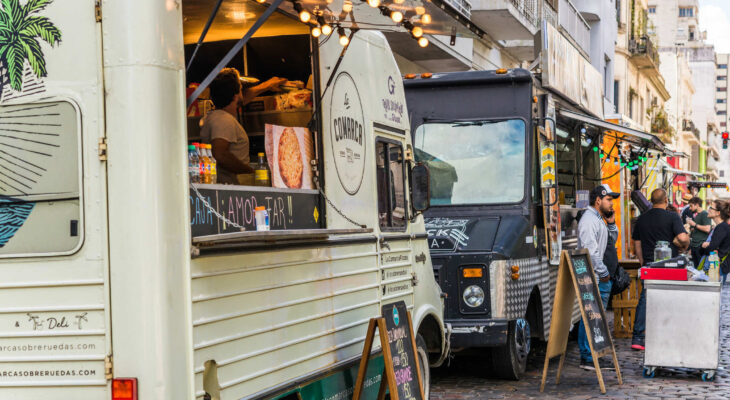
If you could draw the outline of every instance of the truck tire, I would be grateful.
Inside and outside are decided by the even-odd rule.
[[[419,333],[416,337],[416,351],[419,363],[419,372],[423,386],[424,396],[424,400],[429,399],[430,393],[430,371],[428,355],[428,351],[425,340],[423,338]]]
[[[525,371],[531,343],[529,322],[523,318],[509,322],[507,342],[505,346],[493,348],[491,350],[492,370],[495,376],[503,379],[518,380]]]

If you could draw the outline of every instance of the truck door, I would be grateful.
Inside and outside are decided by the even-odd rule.
[[[46,398],[109,399],[105,362],[111,353],[109,330],[105,165],[103,159],[104,123],[100,26],[94,0],[69,2],[8,0],[2,2],[0,32],[21,32],[0,45],[0,254],[0,363],[0,390],[5,398]]]

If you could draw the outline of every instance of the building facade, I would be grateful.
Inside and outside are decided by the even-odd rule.
[[[660,72],[660,61],[659,54],[653,41],[648,33],[648,24],[647,13],[648,5],[646,0],[631,0],[627,1],[619,1],[617,11],[618,30],[615,51],[614,88],[614,104],[616,111],[616,118],[638,129],[654,133],[661,137],[666,136],[665,128],[656,129],[663,125],[656,122],[666,117],[663,111],[665,102],[669,100],[670,94],[666,87],[665,81]]]

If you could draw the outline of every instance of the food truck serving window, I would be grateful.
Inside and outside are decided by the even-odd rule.
[[[431,205],[489,204],[519,203],[524,197],[526,137],[524,120],[519,119],[496,121],[481,121],[425,123],[416,129],[414,142],[416,160],[426,164],[430,169]]]

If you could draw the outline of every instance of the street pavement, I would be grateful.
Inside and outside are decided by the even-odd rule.
[[[702,382],[701,373],[693,370],[657,370],[655,378],[649,379],[642,377],[643,353],[630,349],[630,339],[614,339],[623,379],[623,385],[618,385],[615,372],[604,370],[603,375],[607,391],[605,395],[601,394],[595,372],[580,369],[577,341],[570,341],[560,384],[554,385],[559,356],[551,361],[544,393],[539,392],[542,370],[544,363],[544,344],[538,344],[534,355],[529,359],[525,377],[519,381],[509,381],[490,378],[483,367],[479,356],[457,354],[448,365],[431,371],[431,400],[471,399],[522,399],[545,398],[578,399],[725,399],[730,398],[730,324],[730,285],[726,285],[723,291],[723,304],[721,316],[721,326],[720,367],[714,382]]]

